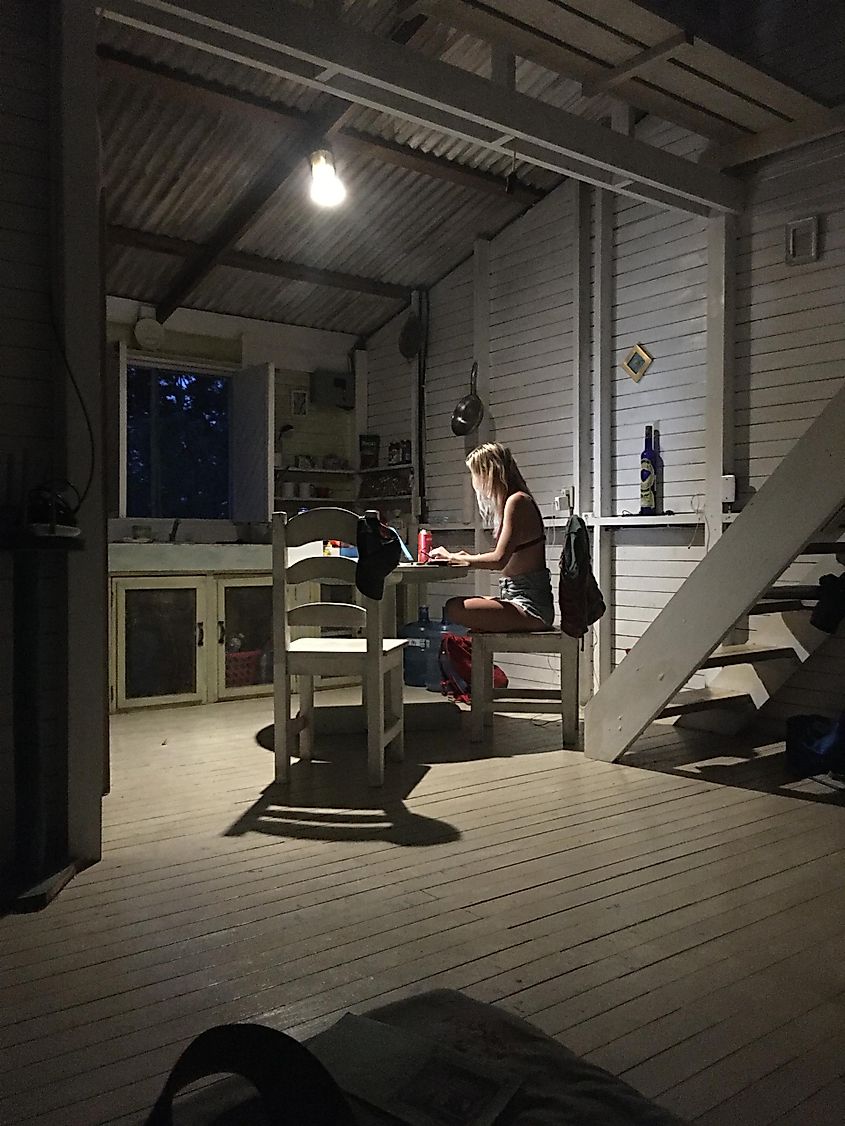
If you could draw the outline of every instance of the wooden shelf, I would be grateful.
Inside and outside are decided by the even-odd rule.
[[[676,526],[692,526],[703,525],[705,521],[703,513],[674,513],[665,515],[649,516],[630,515],[599,517],[589,514],[582,516],[588,526],[616,527],[653,527]],[[560,524],[566,524],[568,517],[560,518]]]
[[[309,469],[276,467],[275,473],[287,479],[303,481],[326,481],[351,480],[359,475],[355,470],[347,469],[332,470],[319,468]]]
[[[357,471],[361,475],[370,475],[405,470],[412,470],[414,467],[412,463],[400,463],[402,464],[387,465],[364,469]]]

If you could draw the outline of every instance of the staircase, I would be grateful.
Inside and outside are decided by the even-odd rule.
[[[803,621],[820,593],[816,584],[777,583],[789,566],[801,557],[845,558],[845,541],[816,538],[842,508],[845,491],[845,394],[842,388],[684,583],[627,656],[604,683],[585,709],[585,754],[606,761],[617,761],[654,720],[671,717],[681,724],[729,733],[748,723],[769,697],[825,637]],[[685,688],[692,676],[703,671],[707,687]],[[733,644],[737,627],[748,629],[753,641]]]

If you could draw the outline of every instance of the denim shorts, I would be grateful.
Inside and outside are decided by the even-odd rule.
[[[550,573],[548,568],[512,577],[499,578],[499,600],[512,603],[527,613],[539,619],[550,629],[554,624],[555,612]]]

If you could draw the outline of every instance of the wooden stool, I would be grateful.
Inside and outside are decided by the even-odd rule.
[[[471,742],[476,743],[483,741],[485,725],[491,723],[494,712],[556,713],[562,718],[562,744],[574,748],[578,740],[579,714],[579,641],[560,631],[551,630],[542,632],[487,633],[477,632],[472,633]],[[493,664],[496,653],[552,654],[560,660],[560,684],[558,693],[551,689],[493,689]]]

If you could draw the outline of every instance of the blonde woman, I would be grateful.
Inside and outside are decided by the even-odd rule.
[[[550,576],[545,557],[545,537],[542,516],[509,449],[497,443],[487,443],[475,449],[466,460],[482,516],[493,518],[495,547],[487,553],[450,552],[441,546],[431,551],[432,558],[476,568],[500,571],[499,598],[461,597],[449,599],[445,608],[449,621],[482,632],[543,631],[552,627],[555,615]]]

